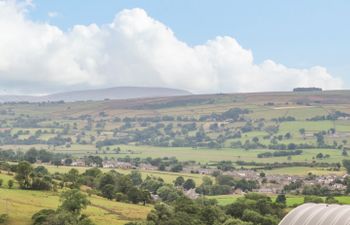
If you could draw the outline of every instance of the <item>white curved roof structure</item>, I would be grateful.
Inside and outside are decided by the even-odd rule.
[[[350,205],[334,205],[320,204],[308,203],[300,206],[296,208],[286,215],[283,220],[278,225],[350,225]]]

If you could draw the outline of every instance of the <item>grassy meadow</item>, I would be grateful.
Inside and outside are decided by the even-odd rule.
[[[310,121],[311,118],[325,116],[335,112],[350,113],[350,91],[326,91],[328,92],[295,93],[287,92],[214,95],[204,95],[147,99],[92,101],[71,103],[23,104],[0,104],[0,117],[3,121],[0,127],[0,131],[10,130],[11,134],[21,140],[25,140],[34,135],[42,142],[46,142],[58,136],[72,140],[69,145],[53,145],[41,143],[31,144],[22,144],[18,141],[14,144],[0,144],[0,149],[6,150],[11,149],[15,151],[26,151],[31,148],[42,149],[69,154],[76,158],[91,155],[98,155],[103,158],[122,158],[128,156],[135,158],[175,157],[181,161],[193,160],[202,164],[209,164],[224,160],[267,163],[282,162],[316,162],[339,163],[348,156],[343,155],[341,148],[350,146],[350,120],[326,120]],[[160,123],[165,126],[172,125],[172,131],[178,134],[182,132],[182,126],[191,123],[191,120],[148,122],[143,125],[141,122],[131,122],[131,127],[124,129],[124,118],[148,118],[165,116],[191,118],[196,119],[196,130],[188,131],[187,136],[195,136],[199,128],[203,129],[207,136],[214,140],[223,135],[229,136],[229,132],[234,132],[240,129],[249,122],[256,128],[262,122],[264,127],[241,133],[239,138],[228,138],[218,147],[190,147],[158,146],[133,142],[126,144],[117,144],[97,148],[95,143],[108,139],[118,139],[119,135],[123,137],[131,132],[145,130]],[[281,138],[277,143],[287,145],[291,143],[316,145],[316,139],[314,134],[320,132],[329,132],[332,128],[337,132],[333,135],[324,135],[325,143],[329,144],[338,143],[339,149],[318,148],[304,149],[302,154],[289,157],[280,157],[258,158],[258,154],[274,150],[256,148],[247,150],[239,147],[232,147],[232,143],[237,142],[245,143],[256,137],[261,144],[268,146],[271,142],[271,134],[264,128],[278,125],[278,131],[273,135],[278,138],[290,134],[290,138]],[[222,113],[233,108],[238,108],[250,110],[248,114],[243,115],[244,121],[231,121],[218,122],[224,128],[217,130],[211,130],[210,126],[216,121],[198,120],[202,116]],[[301,168],[271,170],[271,173],[285,172],[299,174],[305,169]],[[18,116],[31,118],[32,121],[41,118],[39,122],[29,126],[25,121],[18,121]],[[284,121],[276,122],[277,118],[293,117],[293,121]],[[316,159],[318,153],[329,156],[325,159]],[[325,169],[311,168],[318,173],[327,173]],[[121,148],[121,153],[116,154],[112,149]],[[160,134],[165,135],[165,129],[159,127]],[[305,134],[300,134],[300,129],[305,129]],[[115,136],[116,129],[120,133]]]
[[[0,104],[0,151],[9,150],[25,152],[32,148],[48,150],[53,153],[66,153],[76,160],[85,156],[99,156],[103,159],[140,158],[162,158],[176,157],[180,162],[195,161],[197,166],[215,167],[216,163],[222,161],[233,161],[236,168],[240,168],[236,161],[263,163],[320,163],[339,164],[344,159],[349,159],[347,152],[350,148],[350,121],[348,116],[339,116],[333,120],[326,116],[337,114],[346,115],[350,114],[350,91],[326,91],[328,92],[296,93],[291,92],[202,95],[163,98],[93,101],[66,103],[12,103]],[[29,225],[33,214],[43,208],[55,209],[59,204],[58,193],[51,192],[20,190],[16,183],[13,189],[7,189],[7,181],[14,178],[3,171],[0,175],[4,185],[0,189],[0,213],[8,213],[10,218],[8,225]],[[92,195],[89,199],[92,203],[85,211],[98,225],[113,224],[124,224],[128,221],[144,219],[150,210],[150,206],[135,205],[111,201]],[[304,176],[310,173],[321,175],[333,174],[340,175],[346,174],[344,167],[337,171],[331,170],[331,166],[291,167],[263,170],[268,175],[280,174]],[[150,176],[161,177],[166,183],[172,183],[180,175],[186,179],[191,178],[196,182],[197,186],[201,184],[203,175],[186,173],[178,173],[166,171],[140,170],[143,178]],[[273,145],[291,145],[289,144],[315,146],[307,148],[298,148],[303,152],[299,155],[260,158],[259,154],[269,152],[273,153],[278,152],[268,146]],[[235,201],[239,196],[231,195],[209,197],[217,199],[220,205],[226,205]],[[222,118],[225,113],[237,108],[247,110],[236,119]],[[303,196],[287,196],[287,206],[294,206],[303,202]],[[51,173],[68,171],[73,167],[45,165]],[[336,197],[341,204],[350,204],[350,196]],[[75,167],[82,174],[88,167]],[[117,169],[119,173],[128,174],[130,170]],[[316,136],[321,133],[323,140],[322,146]],[[254,143],[259,147],[243,146]],[[249,165],[244,168],[255,168]],[[105,172],[110,169],[101,169]]]
[[[216,199],[218,202],[218,204],[223,206],[234,203],[238,198],[243,197],[239,195],[221,195],[219,196],[208,196],[209,199]],[[304,196],[298,195],[286,195],[286,203],[287,207],[295,207],[296,205],[300,205],[304,203]],[[340,204],[350,204],[350,196],[336,196],[335,198],[339,203]],[[274,202],[277,196],[275,195],[270,195],[270,196]],[[321,197],[324,199],[325,199],[325,197]]]
[[[32,215],[42,209],[56,209],[59,204],[59,193],[55,192],[23,190],[17,189],[17,185],[12,189],[8,189],[5,181],[14,178],[4,174],[0,174],[0,179],[4,180],[3,187],[0,187],[0,214],[7,213],[9,217],[8,225],[30,225],[32,221],[31,220]],[[145,206],[123,203],[107,200],[107,199],[92,195],[89,199],[91,203],[84,211],[85,214],[89,215],[92,220],[98,225],[112,224],[121,225],[131,221],[145,219],[152,207],[150,206]]]

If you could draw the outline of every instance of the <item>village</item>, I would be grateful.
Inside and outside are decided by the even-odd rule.
[[[295,175],[273,174],[275,175],[266,174],[261,171],[259,172],[252,169],[235,169],[231,171],[223,171],[216,168],[201,168],[200,166],[184,166],[178,174],[180,176],[183,174],[199,174],[215,179],[215,174],[219,174],[232,177],[235,180],[240,180],[255,181],[258,183],[258,187],[250,190],[252,192],[270,195],[285,193],[298,194],[302,194],[305,187],[316,187],[326,189],[328,192],[338,194],[344,194],[347,188],[345,184],[345,180],[348,175],[347,174],[343,175],[332,174],[324,175],[317,175],[310,173],[306,176]],[[130,162],[123,162],[116,160],[103,160],[101,166],[105,169],[139,170],[140,171],[159,171],[158,167],[152,165],[147,163],[141,163],[137,165]],[[84,159],[77,159],[72,161],[72,163],[68,166],[77,167],[98,167],[98,164],[93,164],[87,165]],[[184,194],[193,199],[197,198],[201,195],[196,193],[196,189],[195,188],[188,190],[184,190]],[[248,191],[232,186],[231,195],[243,195]],[[289,189],[290,186],[294,186],[294,188]],[[169,168],[165,168],[166,171],[171,169]],[[298,185],[292,185],[294,184],[300,184]]]

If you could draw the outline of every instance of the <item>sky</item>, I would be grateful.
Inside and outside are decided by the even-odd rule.
[[[100,1],[94,0],[36,0],[28,1],[0,0],[0,72],[0,94],[35,94],[56,92],[79,89],[119,86],[158,86],[184,89],[198,93],[273,91],[289,90],[297,86],[317,86],[326,89],[341,89],[349,87],[350,53],[350,1],[342,0],[329,1],[323,0],[268,0],[264,1],[256,0],[235,1],[231,0],[189,0],[165,1],[109,0]]]

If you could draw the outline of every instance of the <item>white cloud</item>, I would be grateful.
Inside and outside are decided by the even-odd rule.
[[[328,89],[338,89],[343,87],[342,81],[329,74],[324,67],[317,66],[306,69],[293,69],[269,60],[265,61],[261,64],[254,64],[253,53],[249,50],[242,48],[233,37],[218,37],[203,44],[192,47],[177,39],[169,27],[150,17],[141,9],[124,10],[116,15],[115,19],[109,24],[99,26],[95,24],[87,25],[76,25],[70,31],[66,32],[51,24],[34,22],[26,17],[23,7],[18,6],[14,1],[6,1],[0,0],[0,83],[4,88],[15,91],[30,92],[45,92],[94,87],[119,86],[162,86],[187,89],[198,93],[211,92],[259,91],[276,90],[289,90],[297,86],[316,86]]]
[[[48,17],[50,18],[54,18],[60,15],[59,14],[58,12],[51,11],[53,12],[48,12]]]

